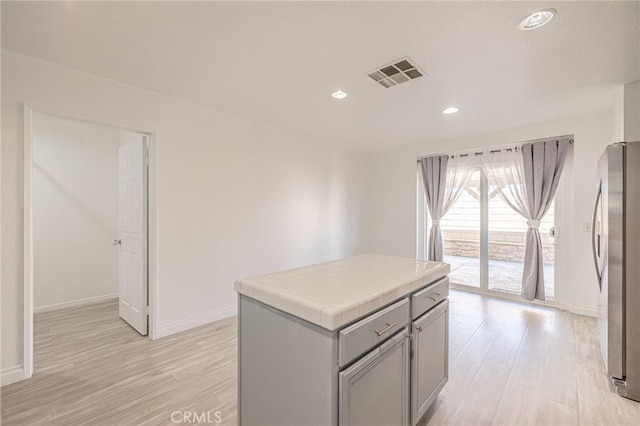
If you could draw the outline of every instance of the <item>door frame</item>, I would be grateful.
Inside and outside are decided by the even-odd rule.
[[[124,130],[136,132],[147,136],[148,169],[147,194],[147,224],[148,228],[147,251],[147,264],[148,272],[147,277],[149,316],[148,336],[152,341],[157,333],[157,320],[154,309],[157,305],[157,166],[157,146],[158,136],[156,130],[145,126],[133,125],[112,120],[89,116],[79,113],[48,106],[29,103],[24,103],[23,109],[24,125],[23,210],[24,229],[23,242],[24,246],[23,259],[23,367],[24,380],[30,378],[33,373],[33,358],[34,278],[33,183],[33,114],[38,113],[68,119],[100,125],[104,125]]]

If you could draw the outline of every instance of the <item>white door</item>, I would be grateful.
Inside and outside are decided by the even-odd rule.
[[[119,238],[120,242],[119,253],[119,316],[143,335],[147,335],[147,262],[146,251],[147,241],[146,186],[145,145],[144,136],[139,134],[134,136],[126,132],[127,143],[122,145],[119,150]]]

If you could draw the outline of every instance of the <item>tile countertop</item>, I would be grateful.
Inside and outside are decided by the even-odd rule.
[[[374,254],[364,254],[338,260],[275,273],[241,279],[235,282],[235,289],[238,293],[246,296],[332,331],[372,312],[448,274],[451,266],[445,263],[428,261]]]

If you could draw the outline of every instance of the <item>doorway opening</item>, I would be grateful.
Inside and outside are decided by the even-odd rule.
[[[148,335],[153,338],[154,318],[150,309],[154,299],[155,217],[153,213],[155,177],[153,157],[155,136],[153,132],[68,114],[45,108],[25,106],[24,225],[25,254],[24,259],[25,284],[24,315],[24,378],[30,378],[34,370],[34,351],[38,350],[35,366],[38,370],[59,367],[60,362],[74,359],[74,351],[92,351],[91,336],[107,340],[111,329],[119,327],[132,338]]]

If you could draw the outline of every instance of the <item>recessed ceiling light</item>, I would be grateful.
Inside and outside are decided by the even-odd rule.
[[[443,114],[451,114],[455,113],[459,111],[459,108],[451,106],[442,111]]]
[[[523,31],[538,28],[544,25],[550,21],[554,16],[558,12],[554,9],[543,9],[532,14],[525,18],[518,26],[519,29]]]
[[[343,91],[339,90],[336,91],[332,93],[332,97],[336,99],[343,99],[347,97],[347,93]]]

